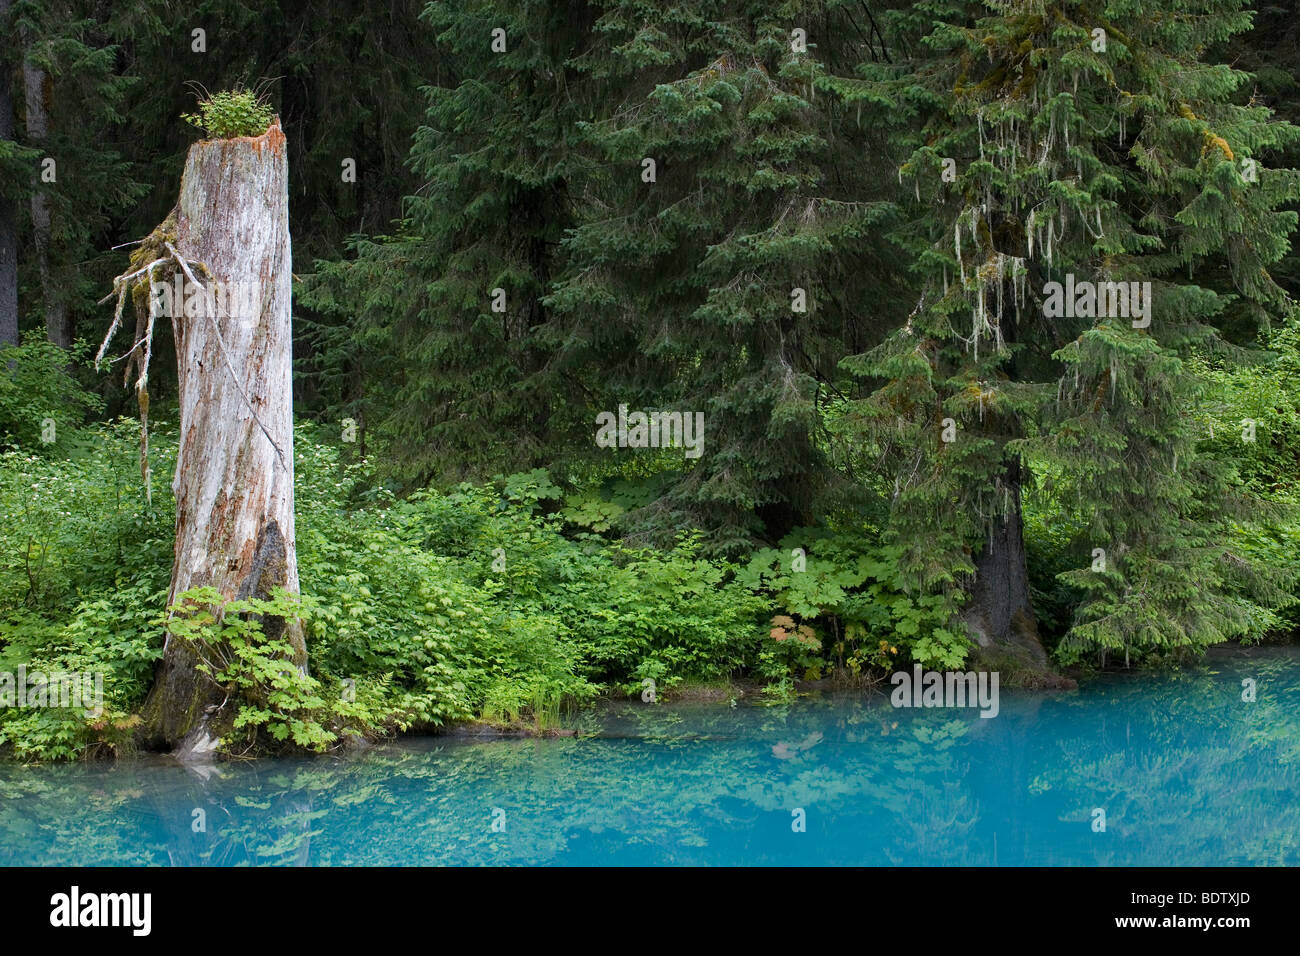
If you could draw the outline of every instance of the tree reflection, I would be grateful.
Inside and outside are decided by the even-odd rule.
[[[1296,794],[1300,749],[1300,661],[1294,650],[1261,651],[1169,677],[1111,678],[1063,693],[1004,692],[1000,716],[981,720],[975,710],[894,710],[883,696],[825,695],[782,707],[617,704],[578,717],[578,728],[601,735],[515,741],[430,738],[375,748],[352,758],[227,763],[205,776],[161,759],[120,766],[0,767],[0,863],[80,865],[356,865],[703,864],[1038,865],[1295,864],[1300,823]],[[1255,703],[1240,701],[1240,677],[1247,672],[1259,681]],[[1106,809],[1107,832],[1092,832],[1093,809]],[[806,833],[790,827],[796,808],[806,813]],[[503,810],[504,829],[493,829],[493,808]]]

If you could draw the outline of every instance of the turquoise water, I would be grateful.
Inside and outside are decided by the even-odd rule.
[[[425,738],[379,747],[349,759],[274,760],[222,764],[209,778],[162,759],[103,766],[0,767],[0,865],[361,865],[514,864],[1223,865],[1300,864],[1300,648],[1219,651],[1202,667],[1174,674],[1107,677],[1066,692],[1002,692],[999,716],[982,720],[975,711],[894,709],[884,695],[826,694],[776,708],[752,704],[612,705],[577,716],[572,724],[592,736],[523,740]],[[1256,702],[1242,701],[1242,679],[1256,680]],[[1105,809],[1105,832],[1094,832],[1095,809]],[[801,808],[806,830],[792,827]]]

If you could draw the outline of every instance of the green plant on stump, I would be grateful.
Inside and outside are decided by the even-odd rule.
[[[200,96],[197,113],[181,114],[185,121],[202,130],[208,138],[229,138],[261,135],[267,131],[274,117],[273,110],[265,100],[265,95],[246,88],[241,88]]]
[[[298,598],[277,588],[272,599],[226,600],[214,587],[200,587],[184,592],[170,608],[170,615],[162,621],[170,635],[189,644],[200,660],[196,668],[214,680],[237,705],[232,731],[248,728],[252,743],[262,728],[271,739],[259,741],[269,746],[291,743],[302,749],[324,751],[338,739],[331,728],[344,713],[337,700],[327,700],[320,682],[289,664],[293,651],[289,641],[281,636],[283,620],[304,614],[307,608]]]

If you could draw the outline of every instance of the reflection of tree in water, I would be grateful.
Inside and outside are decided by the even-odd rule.
[[[1153,686],[1151,679],[1116,681],[1109,685],[1106,704],[1090,719],[1078,699],[1066,705],[1070,712],[1058,719],[1064,731],[1038,751],[1042,767],[1033,784],[1036,793],[1063,790],[1069,795],[1061,806],[1060,819],[1089,831],[1093,808],[1105,808],[1108,840],[1098,839],[1097,863],[1124,862],[1123,841],[1140,843],[1145,862],[1195,865],[1300,863],[1300,744],[1300,687],[1293,655],[1250,658],[1247,674],[1259,681],[1256,702],[1241,701],[1240,671],[1230,664],[1172,675]]]
[[[294,864],[361,864],[389,860],[426,863],[543,863],[560,859],[575,842],[595,856],[633,848],[651,863],[711,862],[710,847],[719,840],[746,861],[776,860],[801,845],[790,842],[790,809],[805,807],[820,838],[836,840],[836,827],[858,827],[861,807],[878,803],[881,832],[900,861],[946,843],[959,850],[964,814],[949,751],[956,738],[921,741],[903,732],[881,737],[882,719],[815,704],[735,714],[715,707],[684,715],[660,708],[612,715],[613,738],[439,743],[377,750],[353,760],[282,761],[224,765],[206,780],[171,764],[126,764],[103,771],[94,802],[85,804],[85,768],[42,768],[38,777],[0,777],[9,806],[23,809],[0,816],[6,846],[43,844],[42,832],[59,832],[58,848],[42,848],[40,862],[123,862],[183,865]],[[491,807],[506,809],[506,832],[491,831]],[[206,810],[207,833],[192,832],[193,807]],[[891,828],[884,821],[900,814],[932,821]],[[933,826],[952,807],[953,832]]]
[[[478,741],[440,737],[377,749],[353,758],[226,763],[206,779],[169,762],[124,763],[118,766],[0,767],[0,863],[217,865],[520,864],[576,861],[663,864],[717,863],[942,864],[1242,862],[1295,863],[1300,814],[1294,799],[1300,764],[1300,671],[1293,658],[1251,661],[1260,689],[1256,704],[1240,704],[1239,677],[1208,672],[1101,684],[1074,695],[1005,695],[996,719],[944,710],[896,710],[878,698],[808,699],[787,707],[618,705],[581,718],[587,729],[604,726],[602,738]],[[1107,834],[1090,833],[1091,810],[1107,808]],[[791,832],[791,810],[806,810],[807,833]],[[492,831],[493,807],[506,810],[506,832]],[[194,808],[206,811],[207,833],[192,832]]]
[[[143,839],[141,811],[135,806],[146,790],[116,776],[87,771],[87,767],[62,765],[46,767],[0,767],[0,864],[7,866],[26,865],[76,866],[101,861],[106,864],[140,866],[168,863],[165,839]]]

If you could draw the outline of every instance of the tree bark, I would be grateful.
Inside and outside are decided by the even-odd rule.
[[[176,503],[176,536],[169,605],[187,588],[213,586],[227,598],[267,597],[275,586],[298,592],[294,523],[291,351],[291,269],[285,138],[277,120],[263,136],[202,141],[191,147],[184,170],[175,220],[175,250],[186,259],[201,262],[208,272],[199,279],[226,292],[230,314],[192,316],[175,304],[171,311],[177,356],[181,439],[173,486]],[[222,698],[212,681],[197,671],[194,654],[179,641],[169,639],[145,712],[148,742],[153,746],[175,746],[180,757],[202,755],[215,745],[208,731]],[[305,671],[306,649],[299,621],[266,623],[288,639],[294,650],[294,664]]]
[[[52,219],[50,202],[43,183],[38,180],[32,193],[31,208],[34,249],[38,265],[47,332],[49,341],[64,348],[70,347],[73,337],[68,308],[52,268]],[[25,125],[28,143],[37,148],[44,144],[48,136],[49,76],[25,57],[22,68],[24,83]]]
[[[1059,686],[1068,682],[1052,671],[1037,632],[1036,618],[1031,604],[1021,507],[1021,477],[1019,463],[1012,463],[1002,477],[1011,505],[1009,513],[993,527],[975,561],[976,571],[963,617],[978,645],[974,656],[980,667],[1002,671],[1002,683],[1008,685]]]
[[[17,239],[16,206],[12,199],[0,196],[0,347],[19,344],[17,288]],[[11,73],[8,63],[0,62],[0,140],[14,142],[14,118]],[[12,0],[0,0],[0,22],[4,22]]]

